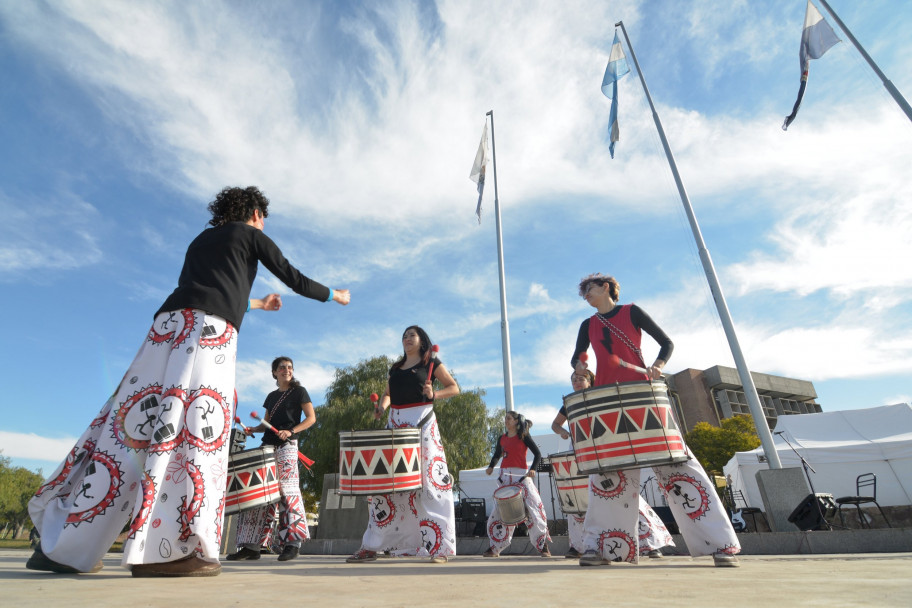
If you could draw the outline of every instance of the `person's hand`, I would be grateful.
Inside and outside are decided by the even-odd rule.
[[[262,299],[263,304],[262,309],[269,311],[277,311],[281,309],[282,305],[281,296],[276,293],[269,294]]]
[[[350,291],[347,289],[333,289],[333,300],[341,305],[345,305],[349,304],[350,300]]]
[[[588,368],[587,364],[585,362],[578,360],[576,364],[575,369],[576,373],[581,375],[585,375]]]
[[[434,392],[432,381],[428,380],[423,387],[423,393],[426,398],[430,400],[433,400],[435,396],[435,390]]]
[[[534,478],[536,473],[534,470],[529,470],[526,475],[526,477],[530,478]]]
[[[283,441],[286,441],[292,437],[292,432],[288,430],[281,430],[277,432],[277,434],[278,438]]]
[[[488,467],[485,472],[488,476],[492,475],[493,471],[493,467]]]
[[[382,417],[383,412],[383,408],[379,406],[375,406],[377,407],[374,407],[374,416],[375,420],[380,420]]]
[[[566,440],[570,438],[570,434],[565,430],[562,429],[559,433],[562,439]]]
[[[253,436],[255,430],[251,427],[244,427],[244,434],[247,436]]]
[[[662,375],[662,368],[654,364],[647,369],[647,376],[650,380],[654,380],[659,379]]]

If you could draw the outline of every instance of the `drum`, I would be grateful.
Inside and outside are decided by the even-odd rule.
[[[557,490],[559,502],[563,513],[569,515],[573,514],[582,515],[586,513],[588,506],[588,492],[589,480],[588,475],[580,475],[577,466],[574,451],[569,451],[550,455],[549,460],[551,464],[551,474]]]
[[[688,460],[682,435],[676,423],[670,406],[668,390],[663,380],[617,383],[576,392],[563,397],[579,474],[590,474],[678,463]]]
[[[516,484],[512,484],[503,486],[494,491],[494,496],[495,504],[499,512],[500,519],[504,524],[511,525],[517,524],[526,519],[525,508],[523,500],[523,491],[520,485]]]
[[[337,493],[343,495],[361,495],[384,494],[417,490],[422,487],[421,455],[421,428],[399,428],[395,429],[348,431],[340,431],[339,486]]]
[[[261,447],[230,454],[227,478],[227,488],[225,500],[225,514],[228,515],[252,508],[263,506],[276,502],[281,499],[280,488],[274,451],[273,447]]]

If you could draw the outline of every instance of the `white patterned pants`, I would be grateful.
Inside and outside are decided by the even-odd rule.
[[[281,499],[275,503],[242,511],[239,515],[237,537],[237,546],[256,550],[270,547],[275,539],[277,545],[300,547],[303,541],[310,538],[303,501],[300,492],[300,483],[298,471],[298,450],[296,442],[290,441],[277,446],[262,446],[273,447],[279,476]],[[274,534],[278,527],[278,535]]]
[[[430,419],[423,425],[421,434],[422,486],[420,490],[372,496],[369,500],[369,522],[362,540],[362,549],[374,551],[388,551],[395,556],[413,555],[422,556],[447,556],[456,554],[455,511],[452,488],[453,480],[449,473],[436,419],[432,414],[432,405],[400,409],[391,408],[388,428],[414,428],[426,415],[431,414]]]
[[[106,553],[127,522],[131,522],[123,553],[123,565],[170,562],[195,552],[208,561],[218,562],[222,529],[229,436],[233,414],[237,332],[225,319],[196,310],[186,309],[158,314],[139,351],[113,396],[108,400],[68,456],[29,502],[29,513],[41,536],[41,548],[50,559],[86,572]]]
[[[733,555],[740,552],[740,544],[722,503],[702,466],[691,454],[691,459],[681,464],[652,466],[659,486],[662,490],[691,555],[695,557],[719,552]],[[609,473],[590,475],[589,504],[584,526],[584,549],[599,552],[604,559],[637,563],[640,552],[638,524],[639,514],[639,470],[622,470]]]
[[[501,468],[498,478],[498,488],[507,485],[522,484],[523,498],[526,515],[525,521],[528,527],[530,539],[537,550],[542,551],[551,539],[547,527],[547,517],[540,496],[531,479],[526,476],[527,470],[518,468]],[[501,520],[497,500],[495,500],[493,510],[487,521],[487,530],[490,544],[498,553],[506,549],[510,544],[517,524],[506,524]]]

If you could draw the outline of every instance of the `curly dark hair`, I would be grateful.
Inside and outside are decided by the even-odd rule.
[[[225,187],[208,206],[208,210],[212,214],[212,218],[208,223],[213,226],[220,226],[230,222],[246,222],[252,217],[255,210],[259,208],[264,218],[268,217],[268,209],[269,201],[256,186],[250,186],[246,188],[234,187]]]

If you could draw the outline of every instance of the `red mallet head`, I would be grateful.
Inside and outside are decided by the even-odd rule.
[[[374,403],[376,404],[378,402],[379,398],[380,397],[376,394],[378,393],[372,393],[370,396],[370,400]]]
[[[439,347],[437,344],[433,344],[431,348],[431,357],[435,359],[439,351]]]
[[[613,355],[613,354],[608,356],[606,360],[607,364],[611,367],[621,367],[621,361],[617,355]]]
[[[588,359],[588,352],[583,351],[585,352],[580,353],[578,360],[583,363],[587,363]]]
[[[235,416],[234,419],[235,422],[240,424],[241,422],[241,420],[239,416]]]
[[[255,419],[259,419],[259,417],[257,413],[255,412],[251,412],[250,415],[250,417]]]

